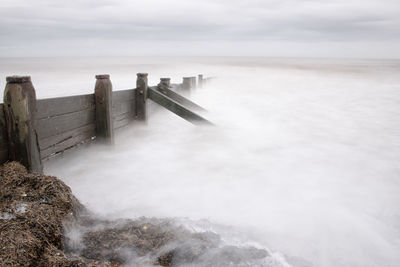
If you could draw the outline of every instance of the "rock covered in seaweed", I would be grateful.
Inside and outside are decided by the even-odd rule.
[[[38,174],[29,174],[19,163],[11,162],[0,167],[0,266],[136,266],[246,266],[268,256],[267,251],[250,247],[237,247],[224,245],[219,235],[211,232],[192,232],[171,219],[141,218],[134,220],[106,220],[98,218],[86,210],[72,194],[71,189],[61,181],[55,177]]]
[[[71,193],[71,189],[60,180],[54,177],[37,174],[29,174],[23,166],[15,162],[11,162],[0,166],[0,266],[85,266],[91,264],[79,258],[69,258],[63,253],[64,243],[64,237],[63,222],[74,222],[81,213],[86,213],[85,209]]]

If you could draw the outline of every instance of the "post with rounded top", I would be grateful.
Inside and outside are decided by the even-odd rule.
[[[160,78],[160,83],[158,85],[158,89],[163,92],[166,90],[164,89],[168,89],[170,88],[170,84],[171,78]]]
[[[114,142],[113,118],[112,111],[113,104],[112,101],[112,85],[109,74],[104,74],[102,75],[96,75],[95,94],[96,116],[96,138],[102,142],[109,144],[113,144]]]
[[[203,87],[203,76],[204,75],[200,74],[198,76],[198,87],[201,88]]]
[[[148,76],[148,74],[146,73],[138,73],[137,76],[137,83],[135,93],[135,116],[137,120],[147,121],[147,111],[146,107],[147,99]]]
[[[6,78],[7,83],[5,88],[4,97],[4,107],[9,147],[9,158],[19,162],[25,166],[29,172],[42,173],[43,169],[40,155],[40,151],[36,127],[36,94],[30,76],[11,76]]]
[[[160,78],[159,88],[160,87],[165,87],[169,88],[170,86],[171,78]]]

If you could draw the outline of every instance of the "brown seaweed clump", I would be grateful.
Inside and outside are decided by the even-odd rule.
[[[91,263],[78,258],[69,258],[63,253],[64,240],[63,222],[75,220],[80,212],[85,212],[85,209],[72,194],[70,188],[57,178],[38,174],[29,174],[23,166],[15,162],[11,162],[0,166],[0,266],[85,266]]]
[[[155,266],[255,266],[253,262],[268,257],[268,251],[251,247],[239,247],[222,245],[220,236],[211,232],[204,232],[198,233],[190,231],[179,225],[173,220],[149,218],[141,218],[134,220],[106,220],[95,217],[72,195],[70,188],[57,178],[38,174],[30,174],[18,163],[12,162],[0,166],[0,266]]]

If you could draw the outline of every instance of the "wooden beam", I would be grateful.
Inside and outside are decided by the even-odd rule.
[[[83,143],[84,142],[92,139],[95,134],[95,126],[96,125],[92,124],[69,132],[64,134],[56,137],[65,137],[57,141],[56,141],[55,137],[50,138],[54,141],[52,145],[42,150],[41,151],[41,156],[43,160],[54,154],[59,153]]]
[[[126,113],[118,115],[114,117],[114,130],[116,130],[125,126],[132,122],[132,119],[134,115],[133,111],[132,113]]]
[[[82,95],[63,97],[44,99],[37,100],[37,108],[36,119],[41,119],[56,116],[88,109],[94,108],[95,104],[94,94],[88,94],[86,95]]]
[[[177,93],[166,87],[162,86],[158,86],[153,88],[155,89],[163,94],[168,97],[172,99],[178,103],[188,108],[200,111],[205,111],[205,109],[193,102]]]
[[[122,101],[134,101],[135,97],[135,90],[137,89],[125,89],[127,90],[123,90],[113,91],[113,102],[114,104]]]
[[[195,113],[191,111],[182,105],[178,103],[172,99],[168,97],[154,89],[150,88],[148,88],[148,98],[149,98],[158,104],[169,110],[177,115],[190,122],[197,125],[201,124],[212,125],[212,123]]]
[[[96,135],[95,131],[96,127],[94,122],[89,124],[76,128],[60,133],[60,134],[47,137],[48,138],[39,139],[39,141],[42,157],[42,158],[46,157],[42,154],[42,151],[50,147],[60,143],[66,140],[71,138],[82,134],[83,133],[91,133],[91,137],[93,137]]]
[[[64,114],[59,116],[46,118],[47,119],[41,119],[37,121],[37,126],[36,130],[40,141],[44,139],[52,136],[59,135],[74,129],[79,128],[88,124],[95,123],[95,111],[92,107],[92,109],[82,110],[77,112]]]
[[[131,99],[130,101],[121,101],[116,103],[115,101],[113,104],[113,116],[115,117],[122,114],[127,113],[132,113],[132,121],[134,118],[134,114],[135,110],[134,107],[134,103]]]

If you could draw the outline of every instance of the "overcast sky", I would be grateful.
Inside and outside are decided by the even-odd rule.
[[[277,56],[395,58],[400,58],[400,0],[140,0],[0,0],[0,56],[21,56],[120,55],[161,55],[172,56],[176,55]]]

